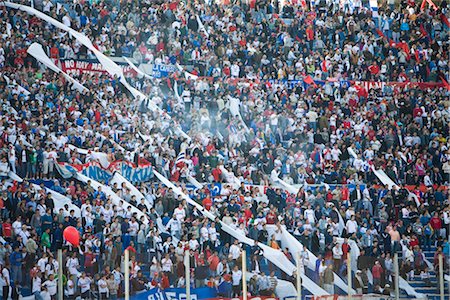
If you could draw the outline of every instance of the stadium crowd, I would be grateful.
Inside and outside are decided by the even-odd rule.
[[[126,188],[112,187],[120,198],[144,212],[150,222],[146,225],[126,208],[115,205],[103,191],[73,179],[65,179],[57,172],[56,163],[79,165],[94,161],[92,153],[82,154],[67,145],[109,154],[110,162],[124,160],[136,164],[149,163],[167,178],[180,185],[191,198],[241,233],[282,252],[294,262],[289,250],[281,243],[280,230],[269,236],[265,224],[283,226],[319,258],[311,275],[327,292],[334,293],[333,271],[345,278],[350,238],[362,250],[352,286],[360,292],[388,293],[392,285],[393,253],[402,253],[401,277],[420,275],[427,281],[430,269],[422,252],[436,245],[435,267],[439,252],[450,258],[450,212],[448,186],[450,180],[449,119],[448,10],[446,1],[435,1],[437,8],[427,3],[423,8],[418,1],[379,1],[378,16],[373,16],[368,1],[180,1],[74,1],[70,3],[46,0],[33,2],[35,7],[66,25],[86,34],[100,51],[109,56],[128,56],[140,63],[182,65],[191,75],[187,76],[180,70],[163,79],[127,78],[131,84],[148,96],[150,100],[134,99],[114,76],[86,73],[74,77],[89,90],[75,91],[69,82],[37,62],[26,50],[32,42],[40,42],[48,56],[54,59],[95,59],[95,55],[66,33],[25,12],[3,7],[0,13],[2,33],[0,45],[1,87],[1,198],[0,286],[3,298],[15,298],[27,288],[39,299],[56,299],[57,273],[56,249],[63,248],[65,299],[116,298],[123,293],[123,251],[131,250],[131,284],[133,293],[150,288],[186,287],[182,254],[189,249],[192,269],[191,287],[216,287],[220,295],[229,297],[241,294],[241,251],[250,251],[250,270],[255,273],[248,284],[252,295],[273,295],[279,278],[294,280],[264,259],[258,250],[246,247],[221,230],[219,222],[210,221],[156,179],[134,183],[146,199],[135,199]],[[67,209],[56,211],[53,196],[30,185],[43,182],[81,208],[80,218]],[[68,226],[77,227],[83,239],[79,250],[63,241],[63,230]],[[390,189],[379,181],[372,168],[383,170],[399,186]],[[382,82],[381,88],[368,89],[357,81]],[[278,180],[300,188],[292,194],[280,186]],[[163,114],[149,110],[149,100],[164,110]],[[189,188],[192,178],[204,185],[200,189]],[[24,179],[22,183],[8,177],[9,170]],[[193,139],[188,139],[174,130],[178,125]],[[346,224],[343,233],[339,229],[339,213]],[[212,187],[220,182],[220,194],[213,193]],[[337,242],[337,237],[345,237],[344,243]],[[160,217],[164,228],[156,226]],[[235,176],[242,185],[233,184]]]

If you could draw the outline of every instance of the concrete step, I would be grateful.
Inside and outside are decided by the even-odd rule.
[[[432,286],[434,287],[438,285],[438,282],[436,281],[431,281],[431,283],[429,284],[422,281],[408,281],[408,282],[411,286],[415,288],[428,287]]]

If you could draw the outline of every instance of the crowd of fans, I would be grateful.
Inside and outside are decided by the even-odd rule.
[[[240,233],[283,252],[294,262],[287,246],[281,243],[280,229],[270,236],[265,224],[283,226],[318,257],[315,270],[308,275],[330,293],[334,293],[334,272],[345,278],[350,238],[361,250],[352,286],[360,292],[390,293],[394,252],[402,255],[400,274],[407,279],[419,274],[425,282],[430,282],[430,269],[422,252],[437,247],[434,266],[440,253],[449,259],[450,212],[448,186],[450,180],[449,119],[448,10],[446,1],[436,1],[437,8],[414,1],[379,1],[378,16],[374,16],[367,1],[190,1],[186,2],[130,1],[74,1],[69,3],[46,0],[32,3],[36,8],[89,37],[100,51],[109,56],[129,56],[139,63],[180,65],[199,78],[186,77],[180,70],[163,79],[127,78],[131,84],[148,96],[150,100],[134,99],[114,76],[87,73],[74,77],[89,90],[81,92],[72,89],[71,84],[27,55],[27,46],[38,41],[52,59],[92,59],[96,56],[66,33],[23,11],[5,8],[0,12],[2,33],[0,45],[1,97],[0,129],[2,192],[0,199],[2,239],[0,254],[2,296],[15,298],[27,288],[39,299],[56,299],[58,263],[55,259],[56,249],[63,248],[65,299],[116,298],[123,293],[123,251],[130,250],[132,292],[153,288],[185,287],[183,255],[189,249],[192,269],[190,287],[214,287],[223,297],[241,294],[241,251],[250,252],[249,267],[254,274],[248,284],[252,295],[274,295],[279,278],[294,280],[266,261],[256,248],[247,248],[222,231],[219,222],[210,221],[156,179],[134,183],[146,199],[132,197],[129,190],[115,186],[114,191],[125,201],[147,214],[148,226],[123,206],[114,205],[105,193],[77,180],[62,178],[55,167],[56,163],[82,164],[94,161],[90,151],[85,156],[67,145],[109,154],[110,161],[148,162],[168,179],[179,184],[190,197]],[[30,185],[43,180],[81,209],[81,217],[68,210],[55,211],[52,195]],[[78,228],[83,242],[78,250],[64,243],[63,230],[69,225]],[[390,189],[379,181],[372,169],[381,169],[400,186]],[[395,82],[370,91],[352,81]],[[290,193],[278,185],[278,179],[299,188],[298,193]],[[159,106],[165,114],[148,110],[149,100]],[[193,139],[187,139],[173,130],[179,125]],[[8,170],[25,179],[22,183],[8,178]],[[189,188],[193,178],[204,185],[199,189]],[[211,184],[221,183],[220,194],[213,193]],[[339,230],[339,213],[346,224],[343,233]],[[238,98],[238,115],[231,105]],[[164,228],[156,226],[160,217]],[[235,176],[242,185],[233,184]]]

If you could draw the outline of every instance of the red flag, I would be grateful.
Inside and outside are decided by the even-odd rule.
[[[424,10],[427,3],[435,10],[438,10],[438,8],[435,3],[431,0],[423,0],[422,4],[421,5],[420,10],[422,11]]]
[[[423,36],[428,36],[428,34],[423,25],[424,24],[420,24],[420,31]]]
[[[429,42],[432,43],[431,37],[425,29],[423,25],[424,24],[420,24],[420,31],[423,36],[428,38]]]
[[[322,71],[326,73],[328,72],[326,64],[326,60],[324,60],[323,62],[322,60],[321,67]]]
[[[398,49],[402,49],[407,55],[407,58],[409,61],[410,57],[410,49],[407,43],[405,42],[402,42],[398,43],[394,46]]]
[[[438,10],[438,8],[435,3],[431,0],[427,0],[428,4],[435,10]]]
[[[422,4],[421,5],[420,9],[422,12],[425,8],[426,2],[426,0],[423,0]]]
[[[419,55],[418,50],[415,50],[414,54],[415,56],[416,62],[419,62],[420,60],[420,59]]]
[[[440,76],[440,78],[444,84],[447,89],[450,90],[450,85],[447,81],[443,76]]]
[[[385,38],[385,36],[381,30],[380,29],[376,29],[377,34],[381,37],[384,38]]]
[[[311,83],[314,87],[318,87],[317,86],[314,81],[310,75],[309,75],[305,77],[304,76],[303,80],[305,83],[311,85]]]
[[[443,23],[448,27],[450,28],[450,23],[447,17],[443,14],[442,15],[441,13],[440,18],[442,22]]]

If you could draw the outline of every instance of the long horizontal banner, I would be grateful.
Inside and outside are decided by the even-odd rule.
[[[324,85],[328,82],[334,83],[335,82],[339,83],[340,88],[348,88],[354,85],[362,87],[368,91],[372,89],[382,89],[387,86],[402,88],[414,88],[425,89],[442,88],[446,87],[445,83],[441,82],[386,82],[364,81],[356,81],[346,80],[334,81],[314,80],[314,83],[319,86]],[[302,80],[278,80],[273,79],[266,81],[270,84],[282,84],[288,88],[292,89],[299,85],[305,86],[309,85]]]
[[[116,161],[111,163],[107,169],[102,168],[98,162],[91,162],[84,164],[64,164],[67,170],[72,173],[79,172],[88,177],[98,181],[104,181],[108,182],[112,177],[114,172],[117,171],[124,177],[129,181],[135,183],[147,182],[151,180],[154,176],[153,169],[151,164],[141,164],[137,166],[129,162],[123,161]]]
[[[83,164],[69,164],[63,163],[64,168],[71,173],[79,172],[88,177],[98,181],[108,182],[116,171],[129,181],[135,183],[148,182],[154,178],[154,174],[152,165],[148,163],[142,163],[137,166],[129,162],[123,161],[117,161],[111,162],[108,168],[103,168],[100,163],[96,161]],[[213,197],[220,197],[222,193],[222,188],[226,185],[230,185],[225,183],[212,183],[210,184],[205,184]],[[246,184],[244,186],[246,191],[250,191],[253,189],[258,188],[259,192],[265,195],[269,186]],[[325,187],[322,185],[307,185],[304,189],[314,191],[321,187]],[[188,184],[184,186],[189,190],[196,190],[195,186],[191,184]],[[343,185],[328,184],[329,190],[333,190],[337,187]],[[354,190],[355,185],[349,183],[348,187],[350,192]],[[362,190],[365,189],[365,184],[360,185]],[[67,177],[72,177],[69,173]]]
[[[172,65],[158,64],[154,64],[152,70],[152,76],[155,78],[160,78],[167,77],[172,73],[176,72],[177,70],[176,66]]]
[[[186,300],[186,289],[180,288],[171,288],[163,290],[158,288],[154,288],[147,291],[143,293],[140,293],[130,297],[130,300]],[[212,288],[206,287],[200,288],[191,289],[191,300],[212,299],[216,298],[217,294],[217,290]]]
[[[66,74],[78,76],[82,74],[89,73],[87,74],[107,75],[109,74],[102,64],[97,60],[78,60],[69,59],[65,60],[60,60],[61,68]],[[137,76],[137,72],[133,69],[126,63],[115,62],[120,66],[127,77],[133,77]]]

